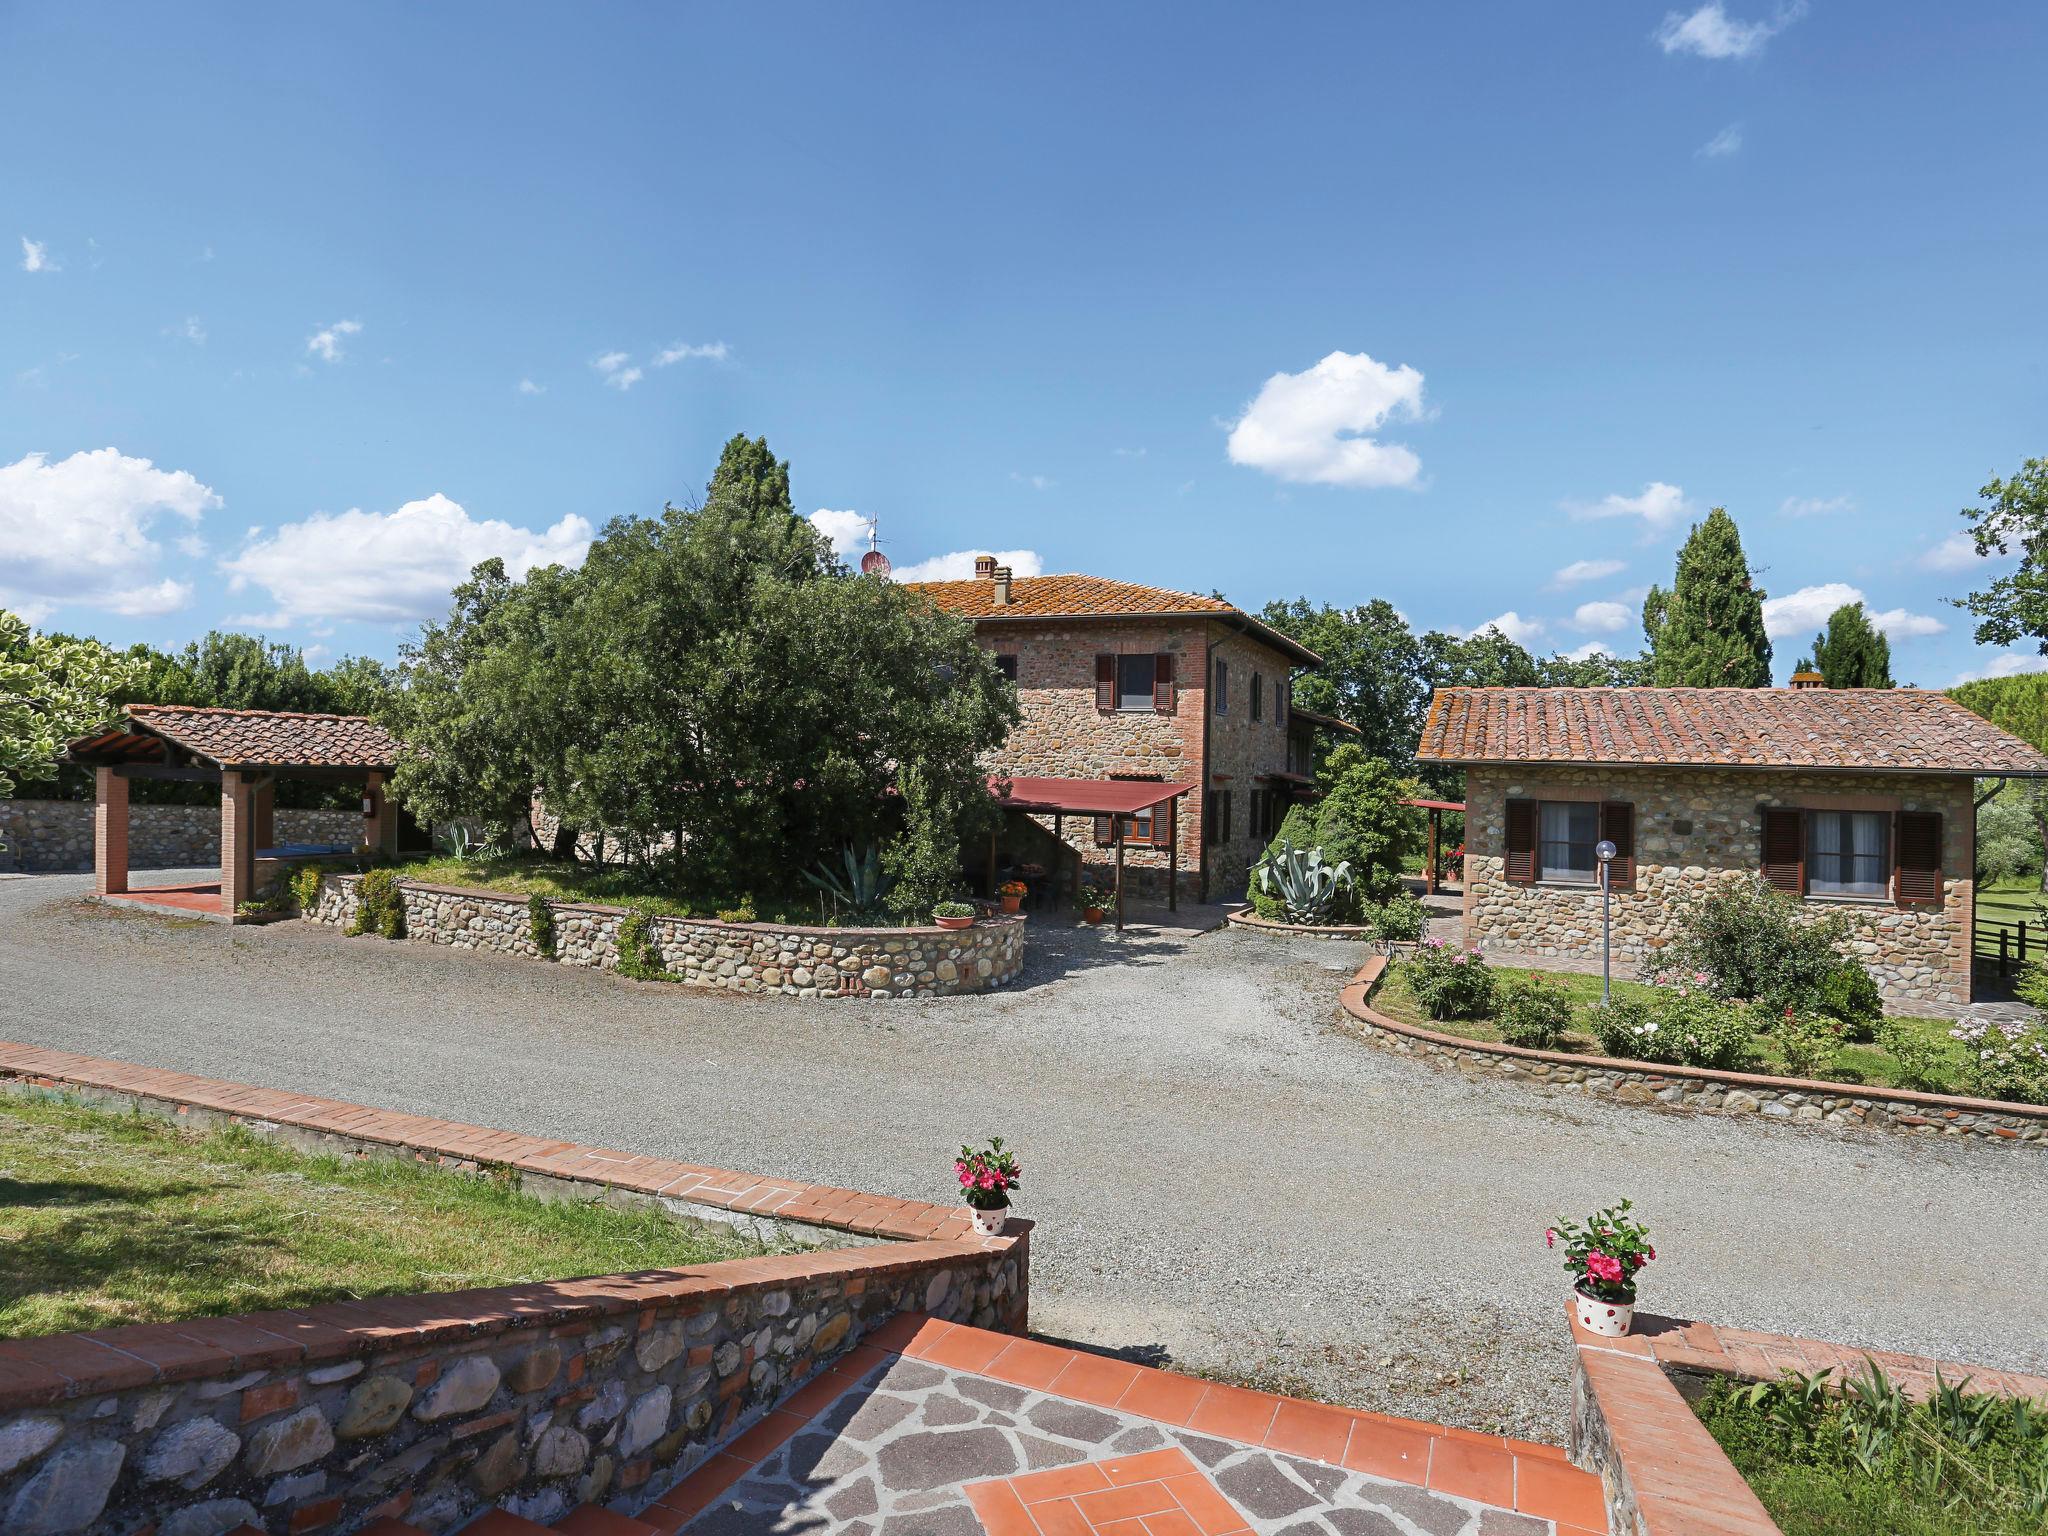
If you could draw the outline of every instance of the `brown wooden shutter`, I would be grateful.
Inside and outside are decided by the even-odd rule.
[[[1153,693],[1154,710],[1161,713],[1174,713],[1175,707],[1174,657],[1169,653],[1159,653],[1155,655],[1155,679]]]
[[[1114,655],[1098,654],[1095,659],[1095,675],[1096,709],[1112,711],[1117,708],[1117,661]]]
[[[1894,884],[1896,901],[1902,905],[1942,905],[1943,883],[1941,864],[1942,818],[1938,812],[1901,811],[1897,819],[1897,843]]]
[[[1609,873],[1610,890],[1631,890],[1635,888],[1634,820],[1632,804],[1624,802],[1605,802],[1601,809],[1602,838],[1615,844],[1617,856],[1611,861]]]
[[[1098,815],[1093,818],[1094,824],[1094,841],[1098,847],[1110,846],[1113,842],[1113,834],[1112,819],[1106,815]]]
[[[1763,827],[1761,873],[1766,882],[1775,889],[1797,896],[1803,896],[1805,889],[1805,820],[1804,813],[1796,809],[1766,808],[1763,813]]]
[[[1537,877],[1537,803],[1524,799],[1509,799],[1506,805],[1506,844],[1504,864],[1504,877],[1509,883],[1527,884],[1534,883]]]

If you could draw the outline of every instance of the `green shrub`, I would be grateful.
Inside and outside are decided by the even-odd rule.
[[[759,918],[756,908],[751,897],[743,897],[736,906],[717,910],[714,915],[717,921],[736,924],[757,922]]]
[[[1754,876],[1722,882],[1713,891],[1692,901],[1680,914],[1678,939],[1664,952],[1668,977],[1704,976],[1721,997],[1758,1003],[1776,1013],[1789,1005],[1801,1010],[1816,1008],[1823,990],[1837,973],[1854,963],[1838,953],[1849,934],[1848,919],[1838,911],[1816,919],[1803,915],[1800,903]]]
[[[668,975],[655,935],[653,914],[645,908],[634,907],[620,921],[615,940],[616,952],[616,970],[621,974],[636,980],[660,980]]]
[[[535,893],[528,897],[527,906],[531,941],[541,956],[552,959],[556,953],[556,931],[552,907],[543,895]]]
[[[1319,799],[1312,805],[1292,805],[1265,851],[1269,858],[1285,843],[1297,849],[1318,849],[1326,866],[1349,864],[1351,887],[1337,894],[1324,923],[1359,924],[1377,907],[1402,894],[1401,869],[1420,845],[1419,814],[1400,803],[1405,787],[1384,760],[1370,756],[1354,742],[1334,748],[1318,770]],[[1277,893],[1263,893],[1254,874],[1246,894],[1257,916],[1286,922],[1284,906]]]
[[[2048,1104],[2048,1030],[2039,1016],[2029,1021],[1966,1019],[1950,1030],[1951,1037],[1964,1044],[1965,1073],[1970,1091],[1978,1097],[2028,1104]],[[2023,999],[2038,1008],[2048,1001],[2048,980],[2038,967],[2031,967],[2016,986]]]
[[[1788,1072],[1795,1077],[1814,1078],[1833,1065],[1847,1027],[1840,1021],[1825,1014],[1814,1012],[1801,1013],[1788,1007],[1773,1023],[1772,1032],[1780,1047]]]
[[[1497,990],[1495,1017],[1503,1040],[1512,1045],[1538,1049],[1555,1049],[1572,1022],[1578,1009],[1566,984],[1548,979],[1535,972],[1527,972],[1501,978]]]
[[[1362,923],[1371,929],[1373,937],[1383,944],[1412,943],[1420,940],[1427,929],[1427,911],[1418,899],[1404,890],[1362,914]]]
[[[1588,1009],[1585,1016],[1605,1055],[1654,1063],[1687,1065],[1722,1071],[1743,1070],[1755,1061],[1755,1017],[1747,1006],[1718,997],[1705,987],[1657,987],[1647,995],[1615,996],[1607,1005]]]
[[[294,871],[287,882],[293,905],[303,914],[308,914],[317,909],[324,871],[316,865],[304,865]]]
[[[1304,848],[1314,845],[1316,837],[1315,821],[1310,807],[1297,803],[1290,808],[1259,862],[1272,858],[1285,846]],[[1254,864],[1248,880],[1247,897],[1256,915],[1265,920],[1283,923],[1288,921],[1285,905],[1277,891],[1268,891],[1258,877],[1258,864]],[[1331,917],[1332,922],[1350,922],[1350,893],[1346,893],[1345,903],[1335,909],[1347,913],[1342,917]]]
[[[1438,938],[1423,941],[1410,959],[1402,963],[1401,975],[1412,993],[1435,1020],[1458,1020],[1482,1017],[1492,1011],[1497,977],[1479,952],[1456,949]]]
[[[1938,1042],[1910,1026],[1891,1020],[1883,1020],[1878,1024],[1875,1034],[1876,1042],[1893,1060],[1898,1085],[1907,1089],[1931,1092],[1946,1091],[1949,1085],[1949,1057]]]
[[[402,893],[395,875],[388,867],[369,870],[358,878],[356,890],[357,902],[355,914],[347,932],[355,936],[374,933],[388,940],[396,940],[405,937],[405,912]]]
[[[1872,1040],[1884,1012],[1882,999],[1875,981],[1859,960],[1845,959],[1823,981],[1810,1002],[1812,1008],[1844,1025],[1843,1038],[1856,1043],[1866,1043]]]
[[[934,917],[947,918],[971,917],[975,915],[975,908],[967,902],[950,901],[935,904],[932,910]]]

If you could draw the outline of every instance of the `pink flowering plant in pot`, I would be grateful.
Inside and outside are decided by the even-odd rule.
[[[1021,1166],[1014,1153],[1006,1149],[1002,1138],[994,1136],[986,1147],[978,1149],[962,1146],[954,1167],[966,1202],[972,1211],[976,1233],[986,1236],[1000,1235],[1010,1204],[1010,1193],[1021,1186]]]
[[[1648,1229],[1630,1218],[1631,1202],[1624,1198],[1618,1205],[1597,1212],[1582,1225],[1562,1218],[1545,1233],[1547,1247],[1564,1249],[1566,1271],[1574,1277],[1575,1312],[1581,1327],[1595,1334],[1617,1337],[1629,1333],[1636,1296],[1636,1275],[1657,1254],[1648,1241]]]

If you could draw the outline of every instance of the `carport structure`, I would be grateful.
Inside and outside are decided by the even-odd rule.
[[[1114,902],[1116,931],[1121,932],[1124,925],[1124,851],[1127,836],[1139,814],[1158,815],[1163,806],[1168,826],[1168,909],[1178,911],[1178,807],[1180,799],[1195,790],[1196,784],[1147,780],[996,777],[990,780],[991,790],[1003,810],[1052,816],[1055,841],[1064,849],[1063,819],[1068,814],[1090,817],[1102,825],[1114,850]],[[1082,880],[1083,859],[1075,853],[1074,885],[1077,897]]]
[[[239,905],[255,897],[261,864],[274,869],[293,858],[360,850],[397,851],[397,811],[385,788],[397,760],[397,741],[367,717],[159,705],[133,704],[118,721],[69,744],[59,761],[95,770],[95,889],[103,900],[235,922]],[[132,780],[218,783],[221,803],[221,866],[219,883],[137,889],[129,884],[129,793]],[[280,777],[363,785],[363,830],[355,849],[274,846],[274,790]]]

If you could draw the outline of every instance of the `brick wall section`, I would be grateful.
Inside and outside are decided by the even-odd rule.
[[[966,995],[1005,985],[1022,970],[1026,918],[986,916],[964,931],[927,928],[858,929],[733,923],[663,916],[652,921],[667,973],[683,984],[754,994],[774,994],[823,1001],[849,996],[881,999]],[[527,900],[460,887],[401,882],[407,939],[542,959],[532,937]],[[554,902],[556,963],[615,970],[621,907]],[[354,916],[356,876],[331,874],[323,880],[320,900],[304,918],[345,928]]]
[[[0,800],[0,870],[31,872],[87,871],[95,867],[94,849],[98,817],[92,801]],[[141,804],[130,801],[128,821],[129,864],[132,869],[206,867],[219,863],[220,813],[217,801],[202,806]],[[364,824],[358,810],[282,809],[274,811],[275,837],[288,842],[357,845]],[[117,778],[121,794],[126,794],[130,781]]]
[[[1251,838],[1247,793],[1255,774],[1286,768],[1286,732],[1274,717],[1275,690],[1291,666],[1279,652],[1204,618],[1001,622],[981,626],[984,648],[1018,658],[1017,682],[1022,720],[1001,748],[987,758],[990,773],[1089,779],[1128,775],[1217,787],[1211,775],[1225,774],[1234,798],[1233,837],[1228,846],[1207,849],[1212,900],[1241,896],[1245,870],[1261,850]],[[1176,695],[1174,711],[1103,711],[1096,708],[1095,659],[1100,654],[1172,654]],[[1177,835],[1183,897],[1199,893],[1204,853],[1204,797],[1200,788],[1180,801]],[[1088,865],[1087,878],[1107,886],[1113,866],[1113,850],[1097,847],[1090,818],[1065,817],[1062,834]],[[1162,895],[1169,858],[1164,848],[1126,846],[1127,888]],[[1213,661],[1220,656],[1230,665],[1230,710],[1223,718],[1210,716]],[[1255,671],[1265,676],[1266,709],[1261,723],[1248,721],[1250,676]],[[1210,756],[1204,759],[1204,722],[1210,729]],[[1050,831],[1052,817],[1035,818]]]
[[[892,1317],[918,1311],[977,1326],[1022,1332],[1028,1316],[1028,1222],[995,1239],[973,1238],[962,1210],[734,1173],[23,1046],[0,1044],[0,1086],[18,1092],[58,1090],[197,1123],[235,1121],[261,1133],[296,1132],[324,1151],[364,1150],[523,1173],[543,1194],[582,1185],[575,1198],[654,1199],[679,1212],[805,1224],[836,1239],[887,1238],[888,1243],[641,1274],[359,1302],[0,1342],[0,1529],[217,1532],[247,1520],[294,1532],[352,1528],[382,1513],[443,1533],[499,1502],[545,1521],[584,1500],[637,1508],[654,1499],[812,1373],[875,1352],[859,1342]]]
[[[231,773],[225,776],[221,785],[221,911],[231,917],[240,903],[254,898],[254,850],[252,806],[253,786],[240,775]]]
[[[96,893],[103,896],[127,891],[131,855],[130,836],[129,780],[120,777],[110,768],[103,767],[96,770],[96,802],[92,810],[93,866],[97,873]]]
[[[1614,953],[1625,974],[1655,969],[1657,952],[1676,938],[1683,904],[1722,880],[1755,876],[1761,864],[1761,806],[1938,811],[1943,815],[1943,903],[1938,907],[1902,907],[1887,901],[1808,901],[1805,912],[1841,912],[1851,920],[1854,953],[1867,965],[1886,1001],[1907,1010],[1916,1003],[1952,1009],[1970,1002],[1970,960],[1974,891],[1972,780],[1964,778],[1684,769],[1590,769],[1530,765],[1468,768],[1464,916],[1466,941],[1506,954],[1546,958],[1599,953],[1601,908],[1598,888],[1509,884],[1504,880],[1505,806],[1508,798],[1600,798],[1634,803],[1637,851],[1636,889],[1613,895]],[[1675,829],[1681,820],[1692,823],[1689,835]]]

